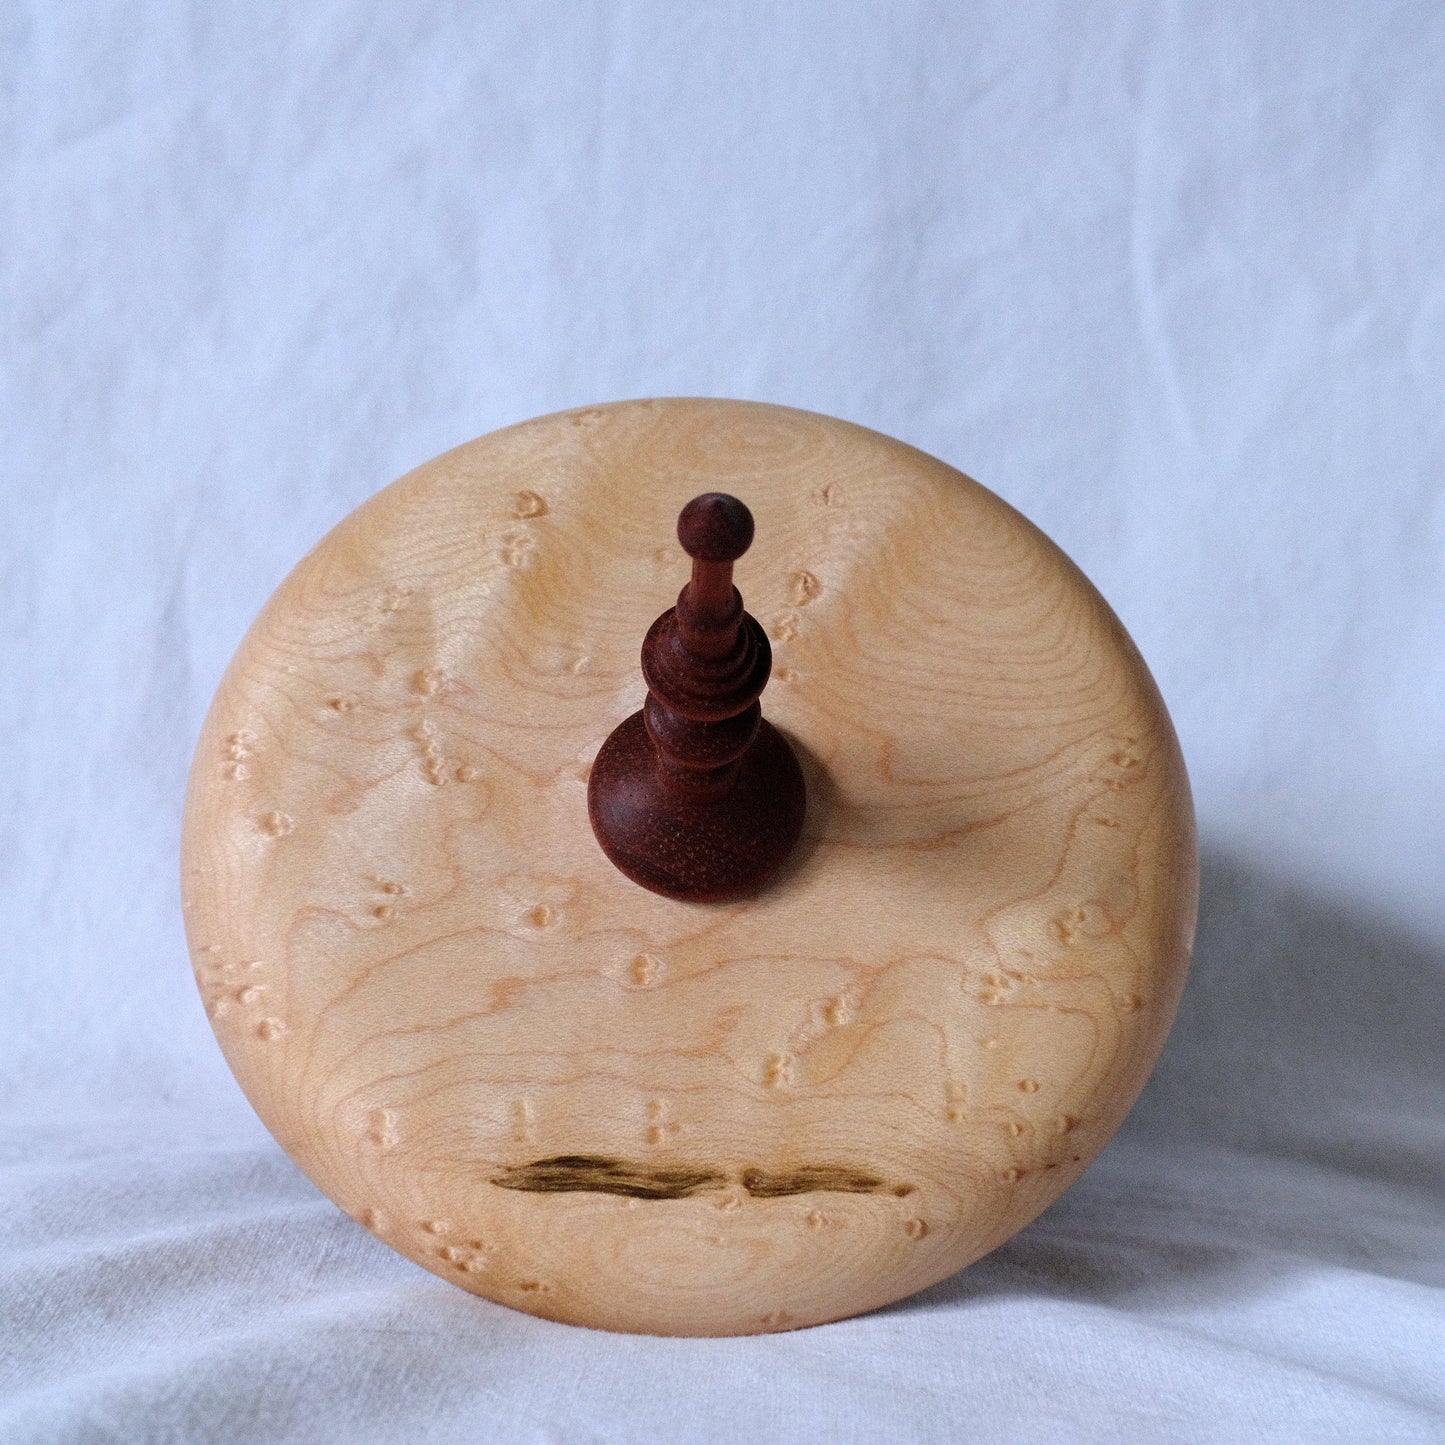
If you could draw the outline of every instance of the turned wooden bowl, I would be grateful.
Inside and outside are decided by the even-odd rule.
[[[200,990],[229,1063],[265,1125],[319,1187],[376,1236],[436,1274],[487,1298],[559,1321],[662,1334],[736,1334],[807,1326],[884,1305],[965,1267],[1029,1222],[1087,1168],[1133,1104],[1161,1049],[1185,979],[1196,910],[1196,849],[1188,782],[1173,728],[1146,666],[1107,604],[1062,552],[1008,504],[947,465],[883,435],[818,415],[748,402],[673,400],[623,403],[549,416],[484,437],[430,462],[373,497],[326,537],[283,583],[240,646],[206,720],[191,776],[182,849],[186,922]],[[757,535],[735,578],[774,651],[763,711],[801,762],[808,795],[802,840],[767,887],[739,901],[689,904],[643,890],[610,863],[588,825],[588,771],[605,737],[644,701],[638,646],[689,575],[673,529],[684,502],[709,490],[736,494],[753,512]]]

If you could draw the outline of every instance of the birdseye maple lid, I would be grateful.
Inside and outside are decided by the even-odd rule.
[[[182,872],[188,933],[202,997],[239,1083],[283,1147],[339,1206],[404,1255],[473,1292],[549,1319],[674,1335],[788,1329],[860,1312],[932,1284],[999,1245],[1074,1181],[1121,1123],[1161,1050],[1186,974],[1196,902],[1195,838],[1187,780],[1172,726],[1146,667],[1104,600],[1044,535],[984,487],[914,448],[834,418],[749,402],[670,400],[621,403],[544,417],[471,442],[414,471],[362,505],[304,559],[262,611],[224,677],[197,747],[186,814]],[[759,890],[724,902],[686,902],[642,888],[612,864],[588,821],[589,774],[605,738],[644,706],[641,641],[689,579],[677,521],[688,500],[713,492],[741,501],[756,525],[751,545],[727,563],[773,657],[762,713],[800,766],[807,800],[800,841]]]

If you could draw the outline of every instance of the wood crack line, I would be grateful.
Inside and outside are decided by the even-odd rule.
[[[706,1166],[657,1166],[605,1156],[561,1155],[509,1167],[489,1182],[510,1190],[541,1193],[595,1192],[647,1199],[679,1199],[736,1186],[755,1198],[774,1198],[816,1192],[874,1193],[904,1197],[915,1192],[914,1185],[892,1183],[857,1168],[838,1165],[808,1165],[789,1170],[771,1171],[749,1166],[734,1174]]]

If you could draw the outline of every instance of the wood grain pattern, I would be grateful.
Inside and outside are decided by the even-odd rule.
[[[1189,790],[1176,739],[1148,671],[1107,605],[1056,547],[988,490],[908,446],[836,420],[758,404],[684,400],[626,403],[543,418],[460,447],[395,483],[350,516],[302,562],[261,614],[228,670],[199,741],[187,806],[183,866],[188,931],[201,992],[230,1065],[270,1130],[324,1191],[383,1240],[449,1281],[534,1314],[606,1328],[693,1335],[793,1328],[873,1308],[937,1281],[1002,1243],[1074,1180],[1116,1129],[1150,1071],[1173,1017],[1192,944],[1197,870]],[[643,702],[637,641],[687,577],[671,528],[684,501],[709,489],[741,496],[758,522],[737,580],[775,648],[768,712],[802,759],[810,803],[803,841],[769,890],[740,904],[680,904],[632,885],[602,855],[586,819],[587,768],[608,731]]]

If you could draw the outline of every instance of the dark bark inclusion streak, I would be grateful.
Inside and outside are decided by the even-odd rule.
[[[502,1188],[537,1193],[595,1192],[647,1199],[679,1199],[739,1184],[753,1198],[774,1198],[813,1192],[888,1193],[902,1198],[915,1192],[912,1185],[892,1185],[873,1175],[843,1166],[811,1165],[788,1171],[770,1171],[749,1167],[735,1177],[714,1169],[678,1167],[655,1167],[604,1156],[563,1155],[510,1167],[489,1182]]]

